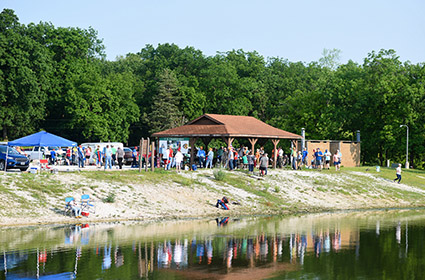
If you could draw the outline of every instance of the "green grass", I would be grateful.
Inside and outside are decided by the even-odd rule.
[[[407,169],[402,168],[402,183],[411,186],[423,189],[425,190],[425,171],[421,170]],[[380,172],[376,172],[375,166],[369,167],[360,167],[342,168],[342,172],[348,172],[352,171],[363,172],[370,174],[378,178],[383,178],[383,179],[391,181],[396,178],[396,173],[394,168],[390,168],[382,167],[380,168]]]
[[[244,177],[229,173],[227,173],[223,182],[234,187],[242,189],[248,192],[256,195],[260,197],[260,202],[265,205],[269,207],[277,207],[278,205],[282,205],[284,201],[278,197],[268,192],[270,185],[266,183],[259,183],[252,179]]]

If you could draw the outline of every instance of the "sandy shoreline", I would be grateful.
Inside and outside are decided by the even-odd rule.
[[[97,168],[88,168],[81,171],[73,170],[61,170],[56,174],[43,173],[37,174],[6,173],[0,175],[1,192],[0,209],[0,226],[90,223],[96,222],[137,221],[153,222],[177,219],[210,218],[229,216],[272,215],[362,209],[404,208],[425,206],[424,194],[425,190],[417,187],[402,184],[398,185],[367,172],[354,171],[339,173],[310,171],[270,170],[264,181],[243,172],[226,172],[226,179],[222,181],[216,180],[212,170],[201,170],[197,172],[183,172],[178,174],[174,171],[139,173],[135,170],[89,172]],[[80,219],[63,216],[64,198],[71,195],[79,201],[82,194],[88,194],[95,200],[96,212]],[[216,208],[214,203],[224,195],[241,205],[230,204],[229,211]],[[114,203],[105,202],[105,197],[114,194]]]

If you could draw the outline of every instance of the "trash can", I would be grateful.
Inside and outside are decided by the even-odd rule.
[[[380,166],[376,166],[376,172],[380,172]]]

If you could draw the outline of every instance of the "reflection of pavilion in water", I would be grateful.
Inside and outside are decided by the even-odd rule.
[[[351,248],[359,244],[359,235],[357,231],[344,230],[340,231],[321,230],[310,234],[297,234],[283,235],[275,234],[271,235],[263,234],[241,238],[222,237],[208,238],[201,240],[194,238],[190,240],[186,239],[173,241],[168,240],[155,244],[157,249],[153,250],[153,243],[144,248],[144,257],[138,265],[142,268],[140,276],[145,276],[154,267],[146,265],[155,263],[158,270],[171,270],[188,278],[203,278],[207,277],[211,279],[223,277],[223,272],[227,274],[225,278],[230,279],[243,277],[247,279],[260,279],[269,276],[278,271],[291,271],[299,269],[303,265],[305,254],[313,253],[317,256],[332,251],[337,252],[343,248]],[[141,248],[139,243],[139,257],[140,253]]]
[[[82,255],[94,253],[101,262],[97,268],[106,274],[113,267],[117,268],[135,263],[127,258],[137,258],[139,276],[149,278],[155,270],[168,271],[190,279],[205,278],[213,279],[218,278],[237,279],[235,278],[258,279],[267,278],[279,271],[292,271],[300,269],[304,264],[304,258],[308,255],[318,257],[322,254],[336,253],[344,249],[354,249],[357,256],[360,245],[360,232],[358,228],[352,229],[333,227],[335,228],[314,228],[311,232],[277,233],[272,234],[262,233],[254,236],[238,237],[233,237],[229,235],[217,235],[200,238],[179,238],[157,242],[144,242],[134,241],[130,249],[126,243],[123,247],[112,239],[113,231],[110,231],[112,237],[96,243],[94,250],[84,250],[85,246],[90,245],[90,238],[94,231],[86,225],[77,225],[66,228],[64,246],[72,245],[75,249],[75,268],[73,272],[67,272],[71,275],[77,276],[78,263]],[[4,272],[7,276],[7,270],[17,266],[22,262],[29,261],[28,253],[16,252],[3,253],[0,260],[4,265]],[[38,269],[44,268],[47,261],[48,249],[37,249],[37,278],[45,272]],[[395,227],[395,241],[400,244],[402,232],[401,224],[399,222]],[[55,252],[51,248],[49,260],[54,258]],[[379,221],[376,225],[376,234],[380,235]],[[406,224],[406,252],[407,256],[407,222]]]

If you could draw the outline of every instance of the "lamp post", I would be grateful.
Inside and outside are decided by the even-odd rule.
[[[408,169],[409,169],[408,154],[408,148],[409,132],[409,127],[406,125],[400,125],[400,129],[402,127],[406,127],[407,131],[406,149],[406,159],[405,168]]]

